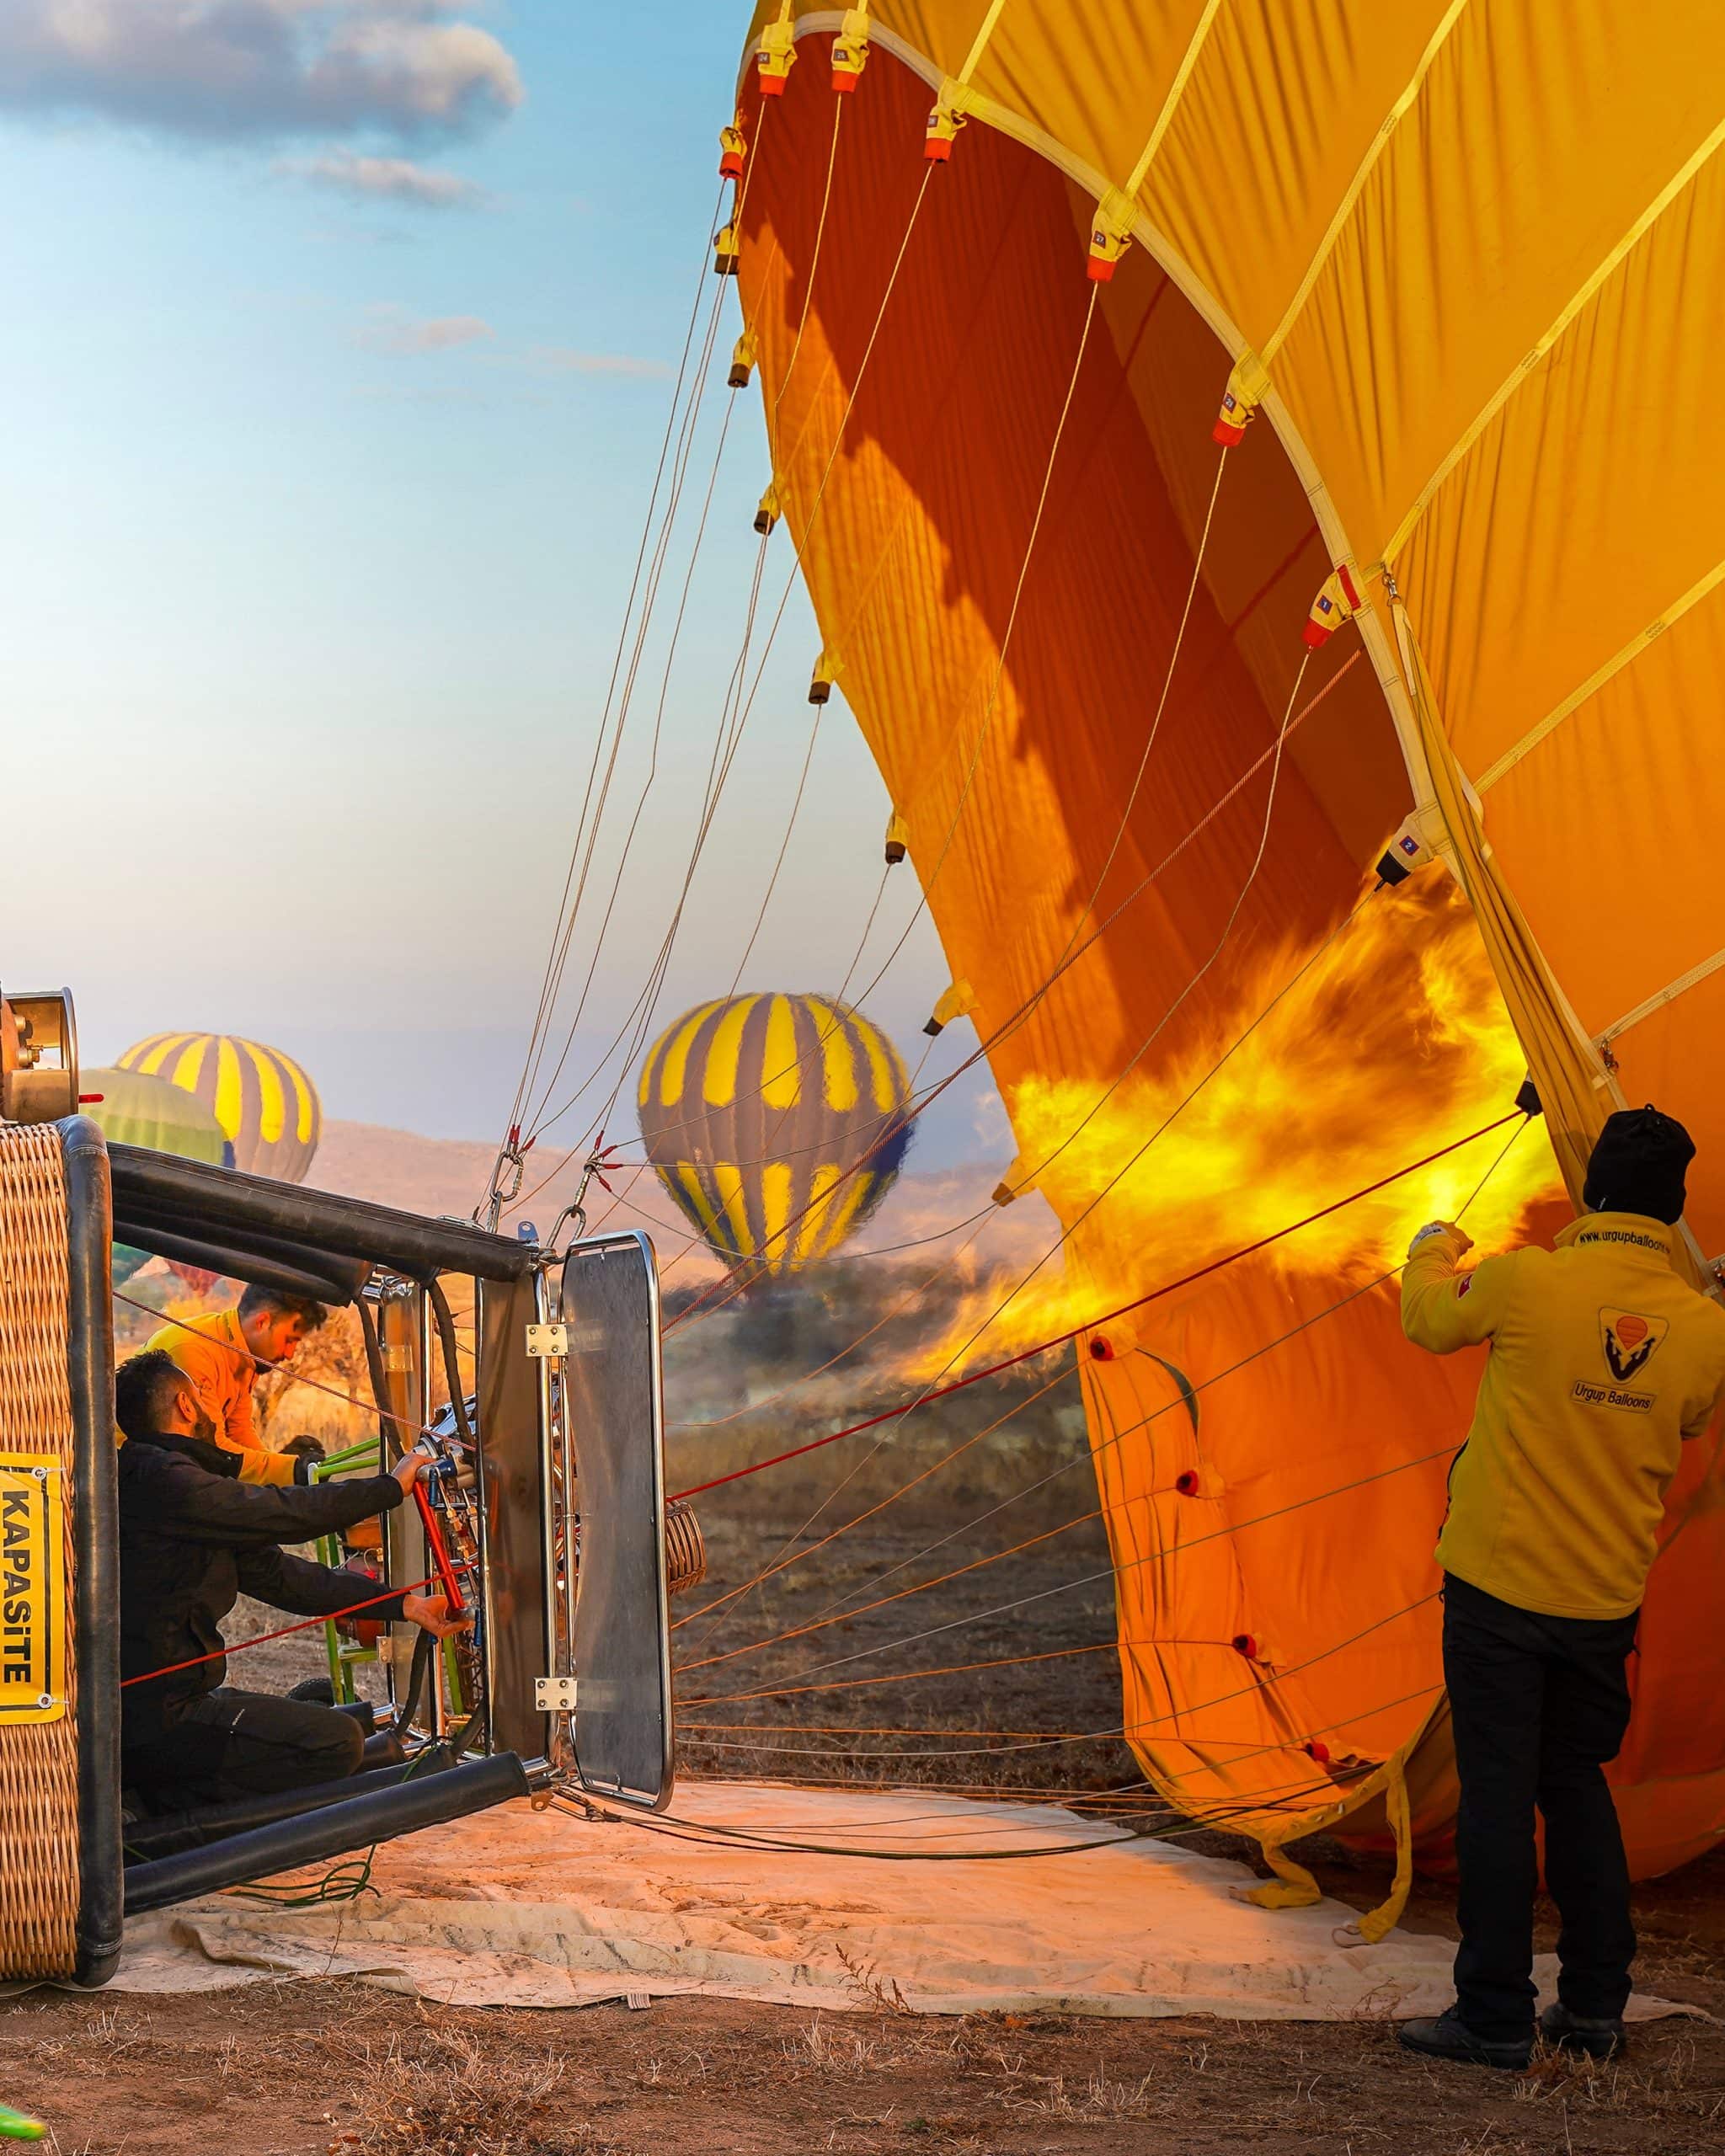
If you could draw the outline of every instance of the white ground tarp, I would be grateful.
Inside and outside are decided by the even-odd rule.
[[[1398,1929],[1375,1947],[1338,1943],[1353,1913],[1333,1901],[1302,1911],[1263,1912],[1240,1898],[1254,1881],[1247,1869],[1152,1839],[1131,1838],[1057,1808],[978,1803],[917,1790],[869,1794],[686,1782],[673,1809],[680,1826],[594,1822],[519,1803],[383,1848],[372,1876],[379,1892],[333,1908],[282,1911],[222,1895],[132,1921],[114,1989],[135,1992],[195,1991],[286,1977],[346,1976],[452,2004],[563,2008],[640,1994],[702,1993],[834,2010],[867,2010],[890,2002],[922,2013],[1028,2012],[1150,2016],[1203,2013],[1247,2020],[1397,2017],[1439,2011],[1450,1999],[1450,1942]],[[766,1834],[858,1853],[820,1855],[681,1838],[699,1827]],[[880,1861],[862,1851],[1001,1851],[1083,1843],[1065,1854],[956,1861]],[[1631,2010],[1644,2016],[1675,2009],[1638,1999]],[[1535,1973],[1548,1992],[1556,1972],[1547,1956]]]

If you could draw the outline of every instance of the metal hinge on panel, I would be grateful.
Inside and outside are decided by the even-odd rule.
[[[534,1679],[535,1708],[539,1712],[574,1712],[576,1707],[577,1680],[570,1677],[542,1677]]]
[[[569,1351],[567,1325],[562,1322],[528,1324],[526,1328],[526,1352],[531,1358],[558,1358],[565,1357]]]

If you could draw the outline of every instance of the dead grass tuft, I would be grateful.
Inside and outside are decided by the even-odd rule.
[[[1725,2115],[1725,2088],[1718,2084],[1717,2070],[1697,2076],[1698,2054],[1696,2041],[1687,2036],[1666,2043],[1653,2055],[1637,2050],[1632,2036],[1632,2048],[1622,2059],[1603,2063],[1541,2046],[1528,2073],[1517,2079],[1511,2093],[1518,2105],[1553,2107],[1567,2116],[1660,2115],[1713,2121]]]
[[[515,2057],[503,2073],[475,2039],[460,2030],[437,2030],[413,2041],[397,2041],[372,2064],[363,2083],[356,2123],[337,2132],[328,2144],[329,2156],[636,2156],[635,2151],[589,2119],[570,2116],[564,2062],[548,2052],[538,2059]]]
[[[1157,2077],[1149,2073],[1135,2080],[1112,2080],[1104,2071],[1096,2071],[1081,2084],[1071,2084],[1065,2075],[1017,2074],[1010,2089],[1001,2092],[1000,2100],[1006,2109],[1020,2114],[1079,2124],[1146,2119],[1154,2116],[1151,2095]]]

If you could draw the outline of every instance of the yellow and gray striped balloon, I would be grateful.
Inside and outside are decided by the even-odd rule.
[[[638,1089],[639,1120],[649,1156],[670,1196],[725,1262],[751,1273],[779,1276],[836,1250],[874,1209],[897,1174],[909,1142],[908,1084],[903,1060],[889,1038],[871,1022],[825,996],[767,993],[716,1000],[686,1012],[665,1030],[644,1061]]]
[[[292,1182],[303,1181],[316,1150],[321,1130],[321,1103],[316,1089],[298,1065],[278,1049],[239,1037],[196,1033],[163,1033],[136,1043],[118,1059],[121,1068],[167,1079],[209,1107],[234,1147],[234,1165],[241,1170]]]

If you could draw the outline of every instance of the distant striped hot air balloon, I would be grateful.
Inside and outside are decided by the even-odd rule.
[[[234,1165],[243,1171],[297,1183],[304,1179],[315,1154],[321,1130],[321,1103],[316,1089],[297,1063],[274,1048],[238,1037],[194,1033],[163,1033],[136,1043],[119,1059],[120,1068],[165,1079],[207,1105],[234,1148]]]
[[[639,1120],[649,1156],[669,1193],[724,1262],[759,1276],[780,1276],[837,1249],[873,1211],[897,1174],[909,1142],[908,1086],[903,1059],[883,1032],[848,1008],[816,995],[762,994],[716,1000],[686,1012],[664,1032],[644,1064],[638,1091]]]

